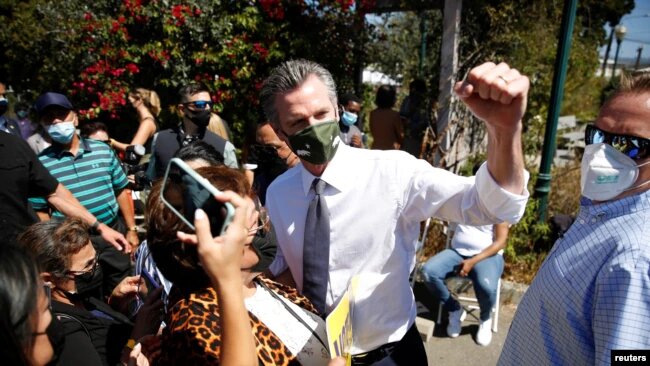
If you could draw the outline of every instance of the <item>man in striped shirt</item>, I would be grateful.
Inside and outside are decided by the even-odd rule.
[[[135,223],[133,205],[128,191],[124,189],[129,182],[117,158],[109,146],[101,142],[80,137],[76,132],[78,120],[72,105],[64,95],[56,93],[45,93],[38,98],[35,105],[41,123],[52,139],[53,145],[39,154],[39,159],[55,178],[73,193],[80,203],[98,219],[97,225],[104,224],[122,233],[126,232],[126,238],[133,248],[139,244]],[[42,219],[50,217],[50,209],[44,197],[29,198],[32,205]],[[129,260],[117,255],[107,243],[96,243],[101,251],[106,251],[119,262],[116,266],[130,266]],[[56,210],[51,210],[51,217],[64,217],[62,213]],[[118,215],[121,211],[122,219]]]

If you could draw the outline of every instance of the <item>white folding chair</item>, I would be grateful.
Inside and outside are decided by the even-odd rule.
[[[468,277],[454,276],[447,279],[449,289],[453,296],[455,296],[468,314],[471,314],[478,319],[473,313],[476,310],[480,311],[477,298],[474,296],[464,296],[460,294],[466,294],[473,285],[471,279]],[[492,320],[492,325],[491,329],[494,334],[498,331],[498,323],[500,303],[501,281],[500,277],[497,284],[497,292],[496,301],[492,311],[493,315]],[[450,248],[454,232],[452,228],[456,226],[452,223],[450,223],[447,233],[447,237],[445,249]],[[440,325],[442,318],[443,304],[441,301],[439,304],[436,323]],[[456,285],[450,287],[448,283],[452,283]],[[502,255],[502,250],[496,255]]]

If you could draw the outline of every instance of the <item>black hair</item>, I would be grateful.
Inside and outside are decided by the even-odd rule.
[[[224,164],[224,156],[211,145],[201,140],[197,140],[179,149],[174,156],[184,161],[203,160],[213,166]]]
[[[102,122],[96,121],[92,122],[85,122],[81,124],[80,125],[80,133],[82,137],[87,138],[98,131],[104,131],[108,133],[108,129],[106,125]]]
[[[178,93],[179,99],[179,103],[185,103],[189,100],[191,96],[203,92],[210,93],[209,89],[204,84],[200,83],[191,83],[185,85],[180,88]]]
[[[342,106],[346,106],[349,102],[355,102],[359,104],[363,104],[360,98],[355,95],[351,93],[346,93],[339,97],[339,101]]]
[[[37,267],[33,258],[23,249],[5,242],[0,242],[0,341],[2,345],[0,349],[0,358],[3,363],[14,365],[29,364],[27,355],[31,352],[33,344],[31,316],[37,311],[38,301],[38,291],[42,291]]]
[[[427,89],[426,82],[422,79],[416,78],[418,79],[415,79],[410,83],[409,88],[410,92],[416,92],[422,94],[426,93]]]
[[[378,108],[382,108],[387,109],[391,108],[395,105],[396,99],[396,91],[394,87],[390,85],[383,85],[378,88],[376,95],[375,102]]]

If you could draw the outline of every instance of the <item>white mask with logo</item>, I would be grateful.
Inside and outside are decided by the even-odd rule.
[[[603,143],[597,143],[586,146],[581,163],[581,183],[582,195],[592,200],[599,201],[604,201],[609,200],[628,190],[632,189],[649,182],[645,182],[639,185],[632,187],[638,176],[640,166],[650,164],[650,161],[637,165],[634,160],[607,144]]]

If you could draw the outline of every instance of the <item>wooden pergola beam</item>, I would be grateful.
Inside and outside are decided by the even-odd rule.
[[[409,11],[413,11],[417,12],[426,10],[437,9],[443,9],[444,0],[376,0],[375,5],[368,13],[378,14],[392,12]]]

